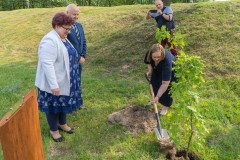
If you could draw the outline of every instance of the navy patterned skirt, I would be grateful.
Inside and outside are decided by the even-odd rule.
[[[38,102],[39,110],[45,112],[46,114],[51,113],[57,114],[58,113],[71,113],[77,109],[79,109],[82,103],[81,93],[80,86],[80,76],[79,63],[79,58],[80,58],[75,49],[67,42],[63,42],[66,47],[68,51],[70,64],[70,96],[64,96],[62,95],[58,96],[54,96],[53,94],[43,91],[38,88]]]

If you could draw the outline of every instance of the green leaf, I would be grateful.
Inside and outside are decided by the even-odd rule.
[[[194,112],[197,112],[195,108],[191,106],[187,106],[187,108]]]

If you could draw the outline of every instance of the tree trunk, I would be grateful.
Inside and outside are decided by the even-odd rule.
[[[91,2],[92,4],[91,0],[88,0],[88,6],[91,6]]]
[[[99,6],[100,4],[100,0],[97,0],[96,2],[96,6]]]
[[[190,127],[191,132],[189,137],[188,144],[186,152],[186,157],[184,157],[188,160],[189,160],[188,154],[190,149],[191,141],[192,143],[192,138],[194,133],[193,120],[193,113],[191,110],[190,124],[191,129]]]
[[[109,6],[110,8],[112,5],[112,0],[108,0]]]
[[[172,0],[163,0],[164,6],[170,6],[172,2]]]

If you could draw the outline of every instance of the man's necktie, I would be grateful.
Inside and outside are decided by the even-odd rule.
[[[78,39],[80,42],[80,34],[78,29],[75,23],[73,26],[73,28],[76,33]]]

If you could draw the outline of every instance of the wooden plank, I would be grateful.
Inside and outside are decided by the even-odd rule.
[[[5,115],[0,122],[0,137],[4,158],[4,160],[43,160],[44,158],[41,133],[40,126],[38,109],[38,105],[36,96],[36,92],[34,89],[25,96],[23,100],[23,104],[8,118]]]

